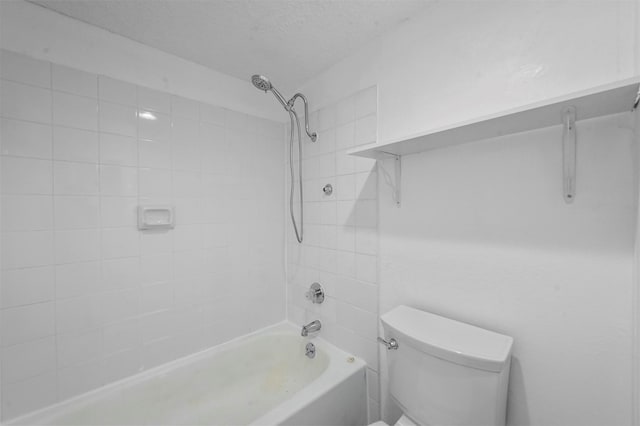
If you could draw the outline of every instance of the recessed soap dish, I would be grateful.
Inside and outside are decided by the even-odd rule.
[[[138,206],[138,230],[165,229],[171,229],[175,227],[175,215],[173,206],[160,206],[156,205],[152,206]]]

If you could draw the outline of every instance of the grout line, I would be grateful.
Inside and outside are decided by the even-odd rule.
[[[55,257],[56,253],[56,235],[57,223],[55,209],[55,164],[54,155],[55,151],[54,128],[54,111],[53,86],[53,65],[48,61],[48,66],[50,75],[51,111],[51,122],[50,126],[51,144],[51,184],[52,238],[52,250],[51,254],[53,263],[52,268],[54,292],[53,293],[53,323],[54,355],[54,359],[55,363],[54,367],[56,396],[55,394],[55,401],[58,402],[60,392],[59,385],[58,366],[59,366],[58,351],[59,341],[57,332],[58,328],[57,320],[58,316],[57,290],[57,282],[56,261]]]
[[[99,77],[96,77],[96,92],[97,96],[96,103],[96,110],[97,118],[96,123],[97,127],[98,149],[97,181],[98,209],[98,221],[97,226],[100,231],[98,236],[99,252],[99,282],[95,284],[103,291],[101,292],[95,292],[89,295],[92,297],[105,291],[103,284],[104,278],[104,273],[103,238],[103,234],[102,199],[103,194],[102,179],[103,170],[102,161],[102,139],[101,130],[103,126],[100,96]],[[101,350],[100,354],[96,357],[102,363],[104,362],[105,344],[105,325],[101,319],[98,333],[100,338]],[[100,386],[104,385],[105,380],[103,375],[100,381]],[[102,366],[104,372],[104,363]]]

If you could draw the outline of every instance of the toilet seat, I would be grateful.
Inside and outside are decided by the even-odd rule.
[[[415,423],[405,415],[403,414],[400,418],[394,425],[395,426],[419,426]],[[388,424],[383,421],[378,421],[376,422],[369,425],[370,426],[389,426]]]

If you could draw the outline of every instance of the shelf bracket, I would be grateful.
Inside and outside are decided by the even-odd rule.
[[[563,163],[563,185],[564,199],[567,204],[572,203],[575,198],[576,176],[576,131],[575,127],[576,113],[575,107],[571,106],[565,109],[563,113],[563,132],[562,141]]]
[[[392,197],[397,207],[400,207],[401,203],[401,157],[402,156],[385,152],[380,152],[384,156],[378,160],[385,160],[389,159],[393,160],[394,173],[392,178],[385,168],[381,161],[380,162],[380,168],[383,174],[385,181],[392,189]]]

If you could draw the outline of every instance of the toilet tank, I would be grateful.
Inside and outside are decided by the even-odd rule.
[[[398,349],[387,351],[390,394],[407,416],[420,425],[505,425],[507,393],[511,353],[513,341],[511,337],[405,306],[399,306],[380,317],[388,340],[394,338],[398,343]]]

